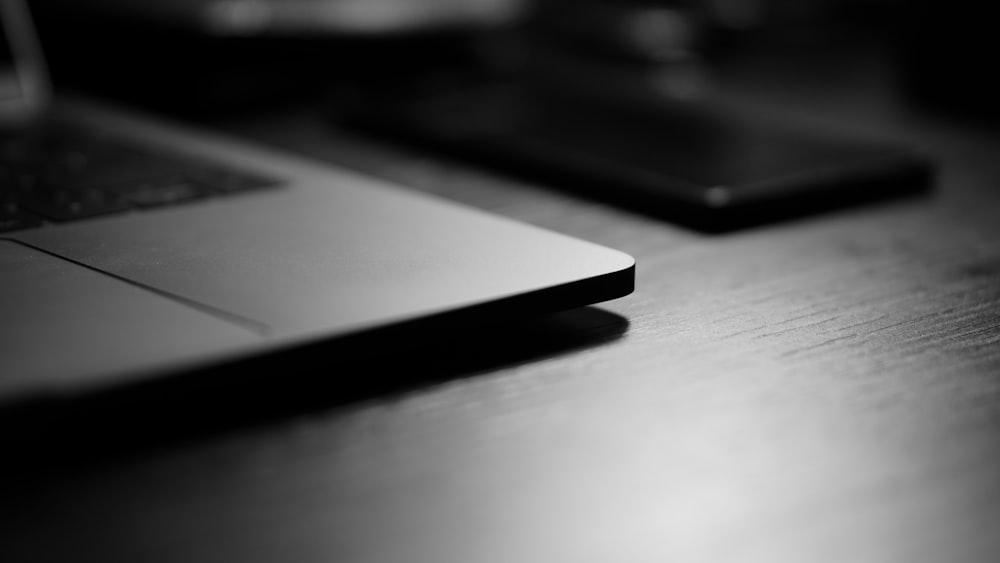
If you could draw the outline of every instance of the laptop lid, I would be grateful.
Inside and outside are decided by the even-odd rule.
[[[36,116],[48,106],[50,88],[48,76],[42,52],[26,5],[20,0],[2,0],[0,4],[0,129],[22,125]]]

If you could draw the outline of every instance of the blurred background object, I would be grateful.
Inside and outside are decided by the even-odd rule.
[[[524,71],[534,79],[576,87],[646,93],[676,99],[692,99],[726,87],[717,77],[736,74],[743,83],[784,75],[816,82],[854,80],[837,72],[846,58],[884,76],[903,99],[978,119],[999,115],[991,72],[994,55],[988,4],[961,0],[944,4],[921,0],[155,0],[34,0],[33,5],[57,79],[73,85],[95,88],[162,109],[207,112],[230,111],[303,95],[315,95],[358,82],[377,88],[405,88],[410,79],[448,75],[442,69],[495,72]]]
[[[134,23],[188,29],[216,35],[281,35],[294,36],[313,33],[329,34],[390,33],[454,26],[488,26],[507,21],[516,17],[524,0],[44,0],[36,3],[49,9],[77,15],[93,15],[130,21]]]
[[[584,0],[539,0],[536,19],[542,43],[558,51],[567,69],[583,61],[588,68],[608,67],[604,78],[612,78],[611,68],[617,69],[619,79],[638,78],[633,87],[651,88],[671,98],[692,98],[727,87],[718,83],[719,76],[738,76],[741,83],[815,82],[816,90],[833,81],[840,90],[856,85],[861,92],[865,73],[875,76],[900,102],[920,105],[923,110],[942,111],[956,117],[991,121],[1000,115],[997,101],[1000,90],[992,76],[998,53],[992,33],[996,23],[991,4],[965,0],[943,3],[926,0]]]
[[[445,64],[470,56],[469,42],[480,33],[508,25],[521,13],[524,0],[37,0],[31,3],[58,88],[94,90],[121,100],[173,113],[200,115],[249,110],[275,102],[321,94],[327,85],[415,72],[427,64]]]
[[[587,0],[583,2],[568,0],[539,0],[533,6],[533,11],[526,23],[536,79],[566,84],[569,88],[615,90],[622,94],[649,89],[672,98],[688,98],[696,96],[706,87],[707,74],[703,59],[703,46],[705,27],[697,0]]]
[[[784,67],[787,72],[808,71],[820,75],[833,55],[840,57],[850,52],[895,47],[899,29],[914,24],[906,8],[907,0],[587,0],[583,2],[568,0],[540,0],[537,11],[541,42],[559,50],[564,62],[571,63],[571,52],[591,67],[614,67],[639,80],[634,86],[651,88],[668,97],[689,98],[705,94],[718,87],[715,77],[734,68],[765,61],[769,64],[797,65]]]

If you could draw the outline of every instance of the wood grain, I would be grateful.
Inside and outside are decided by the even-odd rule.
[[[5,482],[0,510],[0,561],[38,561],[529,562],[922,562],[983,563],[1000,560],[1000,194],[1000,131],[898,107],[884,90],[839,98],[754,83],[731,94],[751,103],[916,140],[939,160],[935,194],[717,236],[700,234],[606,205],[330,129],[320,108],[310,106],[219,124],[231,132],[406,183],[418,189],[624,250],[638,258],[637,293],[600,306],[610,316],[562,316],[563,329],[607,336],[546,350],[546,341],[534,342],[538,354],[517,356],[532,343],[494,333],[476,344],[480,350],[516,350],[502,359],[465,363],[423,386],[320,407],[100,464],[53,468],[45,479]],[[330,377],[366,378],[380,375],[357,369]],[[434,354],[450,354],[447,342]]]

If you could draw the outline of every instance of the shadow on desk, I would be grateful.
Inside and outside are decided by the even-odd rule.
[[[71,401],[27,405],[0,413],[0,446],[9,462],[2,471],[35,476],[48,470],[103,462],[242,431],[284,419],[322,412],[370,400],[398,396],[441,383],[601,345],[619,338],[628,330],[629,322],[620,316],[595,307],[585,307],[525,320],[509,320],[481,326],[433,329],[406,326],[350,337],[202,371],[194,372]]]

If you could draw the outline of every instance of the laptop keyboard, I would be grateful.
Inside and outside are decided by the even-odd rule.
[[[280,185],[280,180],[207,160],[166,152],[162,149],[139,145],[133,141],[60,123],[46,123],[13,133],[0,133],[0,233],[118,213],[122,213],[184,203],[211,197],[227,196]]]

